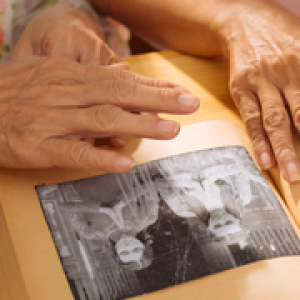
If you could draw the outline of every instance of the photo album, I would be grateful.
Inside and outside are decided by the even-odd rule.
[[[144,299],[222,299],[252,299],[264,299],[252,296],[259,292],[266,299],[282,299],[283,293],[289,293],[286,299],[300,299],[300,289],[295,285],[300,269],[300,212],[297,207],[300,191],[298,185],[290,186],[282,179],[277,171],[262,174],[254,162],[249,141],[244,131],[229,121],[210,121],[183,127],[178,137],[170,141],[141,140],[132,153],[138,164],[130,172],[122,174],[96,174],[88,172],[52,170],[50,175],[43,171],[33,173],[27,179],[25,173],[20,173],[17,187],[9,171],[1,181],[6,183],[2,195],[2,207],[0,215],[0,235],[5,245],[0,250],[0,290],[11,284],[7,278],[12,275],[19,290],[10,291],[18,294],[18,300],[51,300],[120,300],[139,296]],[[11,296],[0,300],[16,299]]]

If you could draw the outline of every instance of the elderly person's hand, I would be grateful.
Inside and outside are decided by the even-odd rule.
[[[65,57],[84,64],[109,65],[122,62],[107,45],[104,41],[104,34],[99,26],[92,18],[82,11],[65,5],[55,5],[51,6],[31,20],[18,41],[10,56],[10,60],[20,58],[32,56],[48,56]],[[120,147],[124,146],[126,141],[125,137],[111,137],[110,141],[113,146]],[[129,69],[129,65],[125,64],[117,66],[123,69]],[[86,138],[90,143],[94,144],[94,139]]]
[[[133,136],[160,139],[172,139],[179,133],[179,126],[176,122],[163,120],[154,115],[140,115],[135,113],[144,112],[161,112],[181,114],[191,113],[195,111],[199,103],[198,99],[179,87],[166,81],[157,80],[143,77],[126,70],[121,70],[114,67],[107,67],[91,65],[84,65],[65,58],[50,58],[30,57],[10,61],[0,67],[0,166],[9,167],[33,167],[37,168],[55,166],[73,167],[102,170],[114,172],[124,172],[130,170],[133,165],[133,159],[129,156],[112,151],[94,147],[89,143],[79,139],[83,137]]]
[[[112,5],[111,0],[89,0],[101,13],[110,15],[125,24],[138,36],[144,36],[146,40],[194,55],[209,56],[224,54],[230,59],[231,70],[230,79],[230,90],[243,119],[251,138],[258,163],[264,169],[269,169],[277,162],[285,179],[291,182],[300,181],[300,160],[295,150],[291,130],[292,122],[300,133],[300,77],[299,73],[300,61],[300,19],[287,11],[273,0],[208,0],[204,1],[156,0],[149,1],[131,0],[114,0]]]
[[[250,1],[244,0],[236,2],[220,22],[220,31],[223,37],[225,50],[230,60],[230,90],[251,138],[256,156],[258,161],[263,168],[268,169],[274,165],[276,160],[285,179],[292,182],[300,181],[300,161],[294,146],[291,127],[292,122],[300,133],[300,19],[288,12],[272,1],[260,0]]]
[[[31,20],[22,34],[11,54],[10,59],[26,57],[34,55],[37,56],[56,56],[68,58],[84,64],[110,65],[121,61],[109,47],[104,43],[104,33],[98,25],[92,18],[82,11],[65,5],[56,5],[51,6]]]

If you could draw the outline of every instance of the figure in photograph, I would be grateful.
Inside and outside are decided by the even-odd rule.
[[[157,185],[158,191],[163,199],[177,215],[186,218],[191,218],[196,217],[206,225],[209,232],[215,239],[224,241],[227,245],[234,244],[239,244],[240,248],[244,248],[247,244],[246,242],[249,232],[244,226],[242,217],[245,206],[249,204],[253,197],[251,190],[251,181],[258,183],[265,187],[269,188],[261,176],[259,176],[242,165],[231,164],[229,165],[218,165],[207,168],[198,172],[187,172],[183,170],[175,174],[171,174],[163,179],[157,180]]]
[[[120,266],[134,270],[140,270],[149,266],[153,258],[151,243],[151,239],[145,230],[156,221],[158,217],[158,198],[143,194],[137,195],[137,198],[128,199],[124,199],[123,195],[120,193],[111,206],[102,206],[101,203],[90,203],[78,204],[68,203],[62,205],[62,209],[69,214],[72,226],[81,238],[99,240],[108,245],[115,260]]]

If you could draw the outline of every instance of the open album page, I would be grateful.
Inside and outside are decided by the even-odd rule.
[[[297,279],[293,274],[300,273],[300,247],[299,232],[277,193],[260,172],[250,156],[248,139],[239,127],[226,121],[213,121],[184,127],[178,138],[172,141],[156,141],[144,140],[134,155],[140,164],[127,174],[106,174],[84,179],[48,185],[40,185],[36,188],[42,209],[71,291],[75,300],[118,300],[146,294],[151,299],[184,299],[184,289],[191,300],[205,294],[205,299],[229,299],[255,299],[255,291],[265,295],[266,299],[280,299],[286,290]],[[299,296],[298,286],[294,286],[295,294]],[[239,285],[245,286],[242,297]],[[218,287],[212,289],[213,282],[218,283]],[[274,282],[280,282],[279,287],[274,287]]]
[[[0,300],[29,300],[21,274],[13,245],[11,239],[4,215],[2,209],[1,202],[0,205]]]

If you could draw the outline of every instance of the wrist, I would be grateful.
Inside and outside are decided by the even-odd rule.
[[[253,26],[258,24],[264,19],[264,15],[269,17],[272,15],[278,15],[278,10],[280,16],[280,11],[285,10],[273,0],[230,0],[225,2],[221,0],[217,0],[218,11],[215,15],[215,28],[218,34],[220,41],[221,49],[222,53],[225,57],[229,57],[230,52],[233,47],[241,41],[243,36],[245,35],[244,28],[248,26]],[[274,10],[276,13],[272,14]]]

